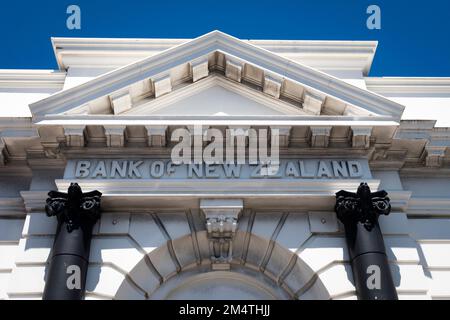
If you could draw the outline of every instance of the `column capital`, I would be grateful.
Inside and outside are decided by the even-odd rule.
[[[370,231],[375,225],[380,214],[389,215],[391,208],[390,200],[387,196],[387,192],[383,190],[375,192],[371,192],[370,187],[365,183],[361,183],[356,193],[346,191],[342,190],[336,193],[336,200],[335,211],[339,220],[345,225],[353,223],[362,223],[366,229]]]
[[[49,199],[47,197],[45,209],[47,216],[56,216],[59,223],[64,222],[66,223],[67,230],[69,233],[76,229],[78,229],[82,224],[87,222],[93,225],[96,223],[100,216],[100,204],[101,192],[95,190],[87,193],[83,193],[80,187],[77,183],[71,183],[67,193],[56,191],[51,191],[48,193]]]

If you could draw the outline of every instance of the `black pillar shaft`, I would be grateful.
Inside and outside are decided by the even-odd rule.
[[[56,215],[58,219],[58,224],[54,242],[46,274],[46,282],[43,295],[43,300],[80,300],[84,298],[86,280],[88,267],[90,247],[93,226],[99,217],[100,195],[102,194],[97,191],[82,194],[80,187],[76,184],[71,184],[67,194],[53,191],[49,193],[50,198],[47,201],[46,211],[49,216]]]
[[[85,287],[92,232],[92,226],[83,226],[68,233],[66,222],[62,221],[58,225],[49,265],[47,271],[47,277],[43,297],[44,300],[80,300],[84,298]]]
[[[379,191],[372,194],[367,184],[361,184],[356,194],[344,191],[337,192],[336,212],[339,219],[343,222],[355,286],[358,299],[365,300],[397,300],[398,298],[388,261],[385,249],[384,241],[378,221],[379,214],[389,214],[390,210],[389,199],[385,191]]]
[[[396,300],[398,299],[395,287],[393,281],[385,249],[383,237],[377,220],[372,230],[367,230],[363,224],[358,222],[356,225],[345,226],[345,230],[348,249],[357,294],[359,299],[364,300]]]

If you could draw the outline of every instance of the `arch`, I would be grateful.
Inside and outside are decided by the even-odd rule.
[[[237,231],[233,240],[233,253],[229,268],[225,270],[219,270],[212,268],[210,249],[206,231],[202,230],[169,241],[144,256],[127,275],[115,294],[115,299],[228,299],[236,300],[245,299],[329,299],[330,295],[324,285],[310,267],[293,252],[276,242],[242,230]]]

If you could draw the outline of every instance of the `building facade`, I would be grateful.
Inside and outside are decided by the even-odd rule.
[[[385,189],[388,199],[375,192],[370,201],[384,198],[385,212],[371,222],[378,228],[388,262],[381,276],[389,275],[399,299],[450,299],[450,78],[389,78],[368,76],[378,43],[367,41],[312,41],[240,40],[215,30],[196,39],[106,39],[52,38],[59,70],[0,70],[0,299],[40,299],[60,289],[50,288],[61,256],[71,255],[82,261],[81,279],[72,278],[65,283],[83,291],[86,299],[355,299],[359,296],[356,256],[349,243],[348,226],[340,214],[336,193],[342,190],[355,193],[363,181],[374,192]],[[269,149],[277,144],[280,161],[275,171],[258,163],[172,163],[173,151],[180,141],[179,128],[190,131],[189,143],[198,144],[203,155],[213,143],[227,144],[240,140],[249,154],[265,140]],[[88,229],[83,249],[66,247],[78,232],[84,232],[82,218],[70,215],[73,208],[92,218],[92,236]],[[355,206],[363,205],[362,196],[347,194],[347,200],[354,196]],[[76,182],[84,195],[69,192]],[[224,135],[212,140],[208,128]],[[66,277],[77,276],[78,269],[63,273]]]

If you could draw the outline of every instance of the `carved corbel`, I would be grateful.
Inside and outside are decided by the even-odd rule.
[[[320,147],[324,148],[328,147],[330,135],[332,127],[330,126],[320,126],[318,127],[311,127],[311,147]]]
[[[372,128],[370,127],[356,127],[352,126],[351,128],[352,132],[352,147],[357,148],[369,148],[370,144],[370,139],[372,132]]]
[[[157,98],[161,96],[171,92],[172,91],[172,87],[171,78],[170,74],[163,74],[153,79],[155,98]]]
[[[282,79],[277,78],[273,76],[265,75],[263,83],[263,92],[275,98],[279,98],[280,96],[282,83]]]
[[[168,126],[146,126],[147,134],[147,138],[148,146],[162,147],[166,146],[167,142],[167,134]]]
[[[111,104],[114,114],[119,114],[129,110],[132,108],[132,99],[130,94],[128,90],[112,94],[109,98],[110,98]]]
[[[242,72],[243,68],[242,63],[234,61],[227,59],[225,63],[225,76],[230,79],[239,82],[241,82],[242,76]]]
[[[243,200],[227,199],[221,200],[203,199],[200,204],[200,209],[204,212],[205,218],[206,228],[210,246],[211,260],[213,264],[213,269],[229,269],[233,251],[232,246],[233,239],[237,229],[239,215],[243,208]]]
[[[85,126],[77,126],[73,127],[65,127],[64,130],[64,134],[66,138],[66,142],[67,146],[72,147],[84,147],[85,143],[84,132]]]
[[[124,133],[126,126],[104,126],[105,133],[106,139],[106,143],[108,147],[123,147],[125,142],[124,135]]]
[[[324,98],[306,91],[304,96],[303,103],[303,110],[311,114],[316,115],[320,115],[321,113],[322,107],[324,103]]]
[[[270,128],[271,132],[270,136],[272,139],[274,132],[278,132],[279,140],[279,146],[282,147],[288,147],[289,145],[291,128],[293,128],[290,126],[271,126]]]
[[[209,75],[208,61],[207,57],[199,60],[193,61],[190,63],[191,67],[191,71],[193,79],[193,82],[197,82],[197,81],[206,77]]]

